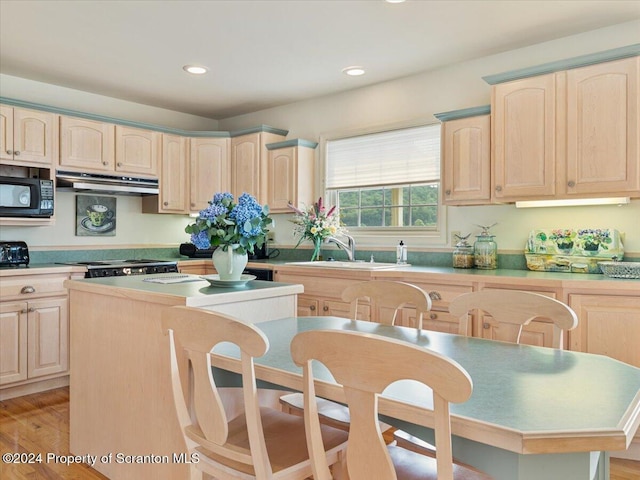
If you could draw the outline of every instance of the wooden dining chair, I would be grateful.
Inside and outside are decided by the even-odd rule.
[[[577,315],[569,306],[555,299],[536,293],[513,290],[481,290],[460,295],[452,300],[449,305],[449,311],[453,316],[466,317],[471,310],[478,309],[484,311],[492,317],[483,317],[483,321],[494,325],[495,340],[519,343],[523,327],[535,319],[540,318],[547,319],[553,323],[553,335],[551,344],[552,348],[563,348],[563,332],[575,328],[578,323]]]
[[[416,327],[420,329],[422,324],[423,315],[431,309],[431,299],[425,291],[414,285],[408,283],[393,281],[373,280],[354,284],[346,288],[342,294],[342,299],[350,304],[350,319],[358,319],[358,307],[362,299],[368,299],[371,307],[371,321],[388,325],[394,325],[399,310],[404,306],[412,306],[416,308]],[[345,406],[318,397],[318,410],[322,423],[347,431],[349,430],[349,411]],[[283,411],[303,416],[303,396],[299,393],[291,393],[281,396],[280,401]],[[383,431],[389,429],[389,425],[381,424]]]
[[[372,280],[351,285],[342,292],[342,299],[350,304],[350,319],[358,319],[358,308],[362,299],[368,299],[370,305],[371,321],[387,325],[394,325],[400,309],[405,306],[413,306],[416,310],[416,328],[422,329],[423,316],[431,309],[432,304],[431,299],[427,293],[419,287],[405,282],[378,280]]]
[[[297,334],[290,345],[293,361],[303,368],[305,420],[308,444],[315,480],[328,480],[332,478],[323,451],[321,431],[322,427],[317,413],[312,361],[317,360],[329,369],[338,384],[342,385],[351,416],[351,424],[347,449],[347,469],[350,480],[384,479],[388,480],[431,479],[448,480],[457,479],[487,479],[491,477],[468,466],[453,463],[452,454],[449,402],[459,403],[468,400],[472,392],[472,380],[466,371],[454,361],[433,351],[390,338],[350,331],[313,330]],[[406,450],[395,445],[386,445],[378,426],[378,397],[388,385],[400,380],[415,380],[431,388],[433,397],[433,415],[437,453],[435,459]]]
[[[178,306],[165,309],[162,316],[162,327],[168,333],[171,358],[171,378],[175,408],[189,454],[198,454],[200,461],[191,464],[191,478],[202,478],[202,472],[220,480],[252,479],[261,480],[273,479],[302,480],[312,475],[312,467],[306,446],[304,422],[302,418],[285,413],[277,409],[260,406],[253,363],[253,358],[263,356],[268,351],[268,340],[256,327],[228,316],[196,308]],[[231,342],[239,347],[241,359],[243,408],[236,407],[232,415],[223,400],[226,392],[218,390],[212,375],[210,352],[219,342]],[[347,435],[344,431],[322,425],[320,434],[325,445],[322,449],[327,463],[334,466],[335,476],[340,477],[345,467],[343,461]]]

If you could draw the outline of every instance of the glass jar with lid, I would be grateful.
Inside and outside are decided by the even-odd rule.
[[[476,241],[474,244],[474,263],[476,268],[481,269],[497,269],[497,245],[494,240],[495,236],[490,233],[488,230],[496,224],[489,226],[479,226],[483,229],[480,235],[476,236]]]
[[[455,235],[458,241],[453,252],[453,268],[474,268],[474,250],[473,246],[469,245],[467,240],[470,235],[463,236]]]

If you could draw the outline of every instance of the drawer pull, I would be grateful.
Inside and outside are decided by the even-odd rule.
[[[117,167],[122,167],[122,165],[123,167],[122,162],[117,162]]]
[[[106,161],[104,161],[102,162],[103,166],[107,166],[110,164]]]
[[[21,294],[28,294],[35,293],[35,288],[32,286],[26,286],[21,289]]]
[[[21,155],[20,154],[20,151],[14,151],[14,155],[17,156]]]
[[[6,150],[6,152],[8,155],[12,155],[14,153],[10,150]]]
[[[572,181],[570,181],[567,183],[568,187],[572,188],[575,187],[575,182],[571,180]]]
[[[438,318],[437,314],[433,313],[430,314],[430,319],[432,320],[436,320]]]
[[[486,322],[484,322],[483,325],[483,329],[488,329],[490,328],[490,324]]]
[[[25,313],[28,313],[28,310],[27,309],[23,309],[19,312],[23,314]]]
[[[316,306],[314,305],[312,305],[309,307],[310,311],[314,311],[316,310]]]
[[[324,306],[323,308],[323,312],[324,310],[325,312],[329,311],[329,307],[328,306]]]
[[[33,307],[29,307],[28,310],[29,313],[34,312],[35,312],[35,308]]]
[[[428,294],[431,300],[440,300],[442,299],[441,294],[437,291],[432,291],[428,293]]]

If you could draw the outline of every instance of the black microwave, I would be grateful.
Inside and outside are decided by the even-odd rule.
[[[0,176],[0,217],[32,217],[41,218],[51,217],[54,212],[54,188],[53,181],[44,179],[11,177]]]

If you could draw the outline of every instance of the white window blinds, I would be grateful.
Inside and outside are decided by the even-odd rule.
[[[440,124],[409,128],[328,141],[327,144],[327,189],[337,189],[387,185],[412,184],[436,181],[440,179]]]

